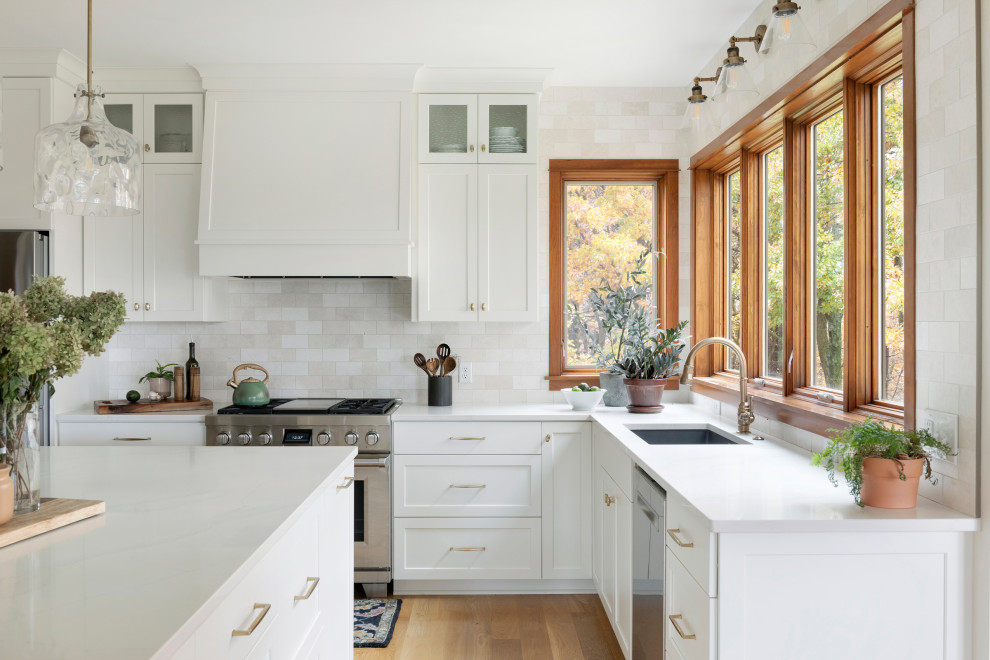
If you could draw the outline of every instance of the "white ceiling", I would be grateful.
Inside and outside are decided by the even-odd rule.
[[[751,0],[449,0],[94,0],[94,68],[126,66],[175,66],[211,62],[242,63],[411,63],[439,67],[552,67],[552,85],[651,86],[687,86],[713,54],[727,46],[729,36],[761,2]],[[86,0],[3,0],[0,12],[0,44],[10,47],[59,47],[85,58],[86,30]]]

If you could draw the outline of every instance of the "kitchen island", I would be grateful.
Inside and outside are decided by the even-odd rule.
[[[0,549],[0,620],[2,657],[52,660],[61,659],[215,658],[282,649],[286,657],[351,657],[351,640],[353,487],[353,448],[314,447],[231,450],[217,447],[57,447],[42,449],[42,496],[106,500],[106,513]],[[232,635],[233,631],[250,629],[252,634]]]

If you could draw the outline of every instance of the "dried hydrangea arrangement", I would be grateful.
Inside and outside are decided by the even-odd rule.
[[[0,443],[6,450],[6,461],[13,466],[18,503],[32,497],[33,467],[30,461],[20,460],[21,446],[30,412],[42,395],[45,385],[78,371],[86,354],[95,355],[102,353],[106,344],[123,324],[125,317],[125,298],[123,294],[112,292],[97,292],[81,297],[69,295],[64,288],[64,279],[60,277],[38,278],[21,296],[10,292],[0,292]]]

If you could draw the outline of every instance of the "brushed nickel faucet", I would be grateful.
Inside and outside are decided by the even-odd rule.
[[[755,420],[755,416],[752,410],[752,398],[748,396],[746,375],[747,371],[747,364],[741,348],[734,342],[728,339],[720,337],[709,337],[694,344],[685,358],[682,372],[679,382],[684,385],[689,384],[694,372],[693,362],[696,352],[703,347],[713,344],[721,344],[726,346],[734,352],[739,363],[739,382],[740,400],[737,419],[739,433],[749,433],[749,427]]]

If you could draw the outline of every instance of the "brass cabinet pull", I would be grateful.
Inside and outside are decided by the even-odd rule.
[[[481,151],[484,152],[486,151],[486,146],[487,145],[483,144],[481,146]]]
[[[450,547],[448,551],[465,552],[482,552],[486,550],[486,547]]]
[[[668,618],[676,630],[679,636],[683,639],[688,640],[692,640],[696,639],[696,634],[686,634],[681,627],[677,621],[684,620],[681,614],[677,614],[675,615],[668,615]]]
[[[487,305],[486,303],[482,303],[481,305],[481,309],[482,311],[486,311],[487,309]]]
[[[145,152],[150,152],[151,150],[150,144],[145,143],[144,148]]]
[[[486,484],[476,485],[456,485],[452,484],[448,487],[452,488],[463,489],[482,489],[486,488]]]
[[[336,487],[337,490],[342,490],[346,489],[351,486],[354,481],[354,477],[346,477],[344,483]]]
[[[450,437],[449,440],[460,441],[484,441],[486,437],[482,436],[483,437]]]
[[[475,147],[472,143],[469,147],[470,152],[474,153],[473,152],[475,151]]]
[[[548,433],[545,437],[545,442],[548,443],[551,441],[551,434]]]
[[[150,311],[151,307],[150,303],[146,303],[145,306],[146,311]]]
[[[470,303],[469,309],[471,310],[469,311],[475,311],[476,307],[475,303]]]
[[[149,441],[153,438],[149,437],[114,437],[113,440],[115,441],[132,442],[145,441]]]
[[[615,503],[616,499],[606,493],[604,496],[604,501],[606,506],[610,506]]]
[[[685,548],[693,548],[694,546],[693,542],[685,543],[676,535],[682,532],[678,527],[673,529],[667,529],[667,534],[676,542],[678,546]]]
[[[134,305],[134,310],[136,311],[140,309],[140,307],[139,303],[135,302]]]
[[[232,636],[247,636],[251,635],[267,614],[271,608],[271,604],[254,603],[253,610],[261,610],[260,614],[255,618],[246,630],[238,630],[236,629],[232,631]]]
[[[305,595],[301,596],[297,595],[294,596],[294,601],[308,600],[311,596],[315,590],[320,581],[320,577],[307,577],[306,581],[310,584],[309,588]]]

